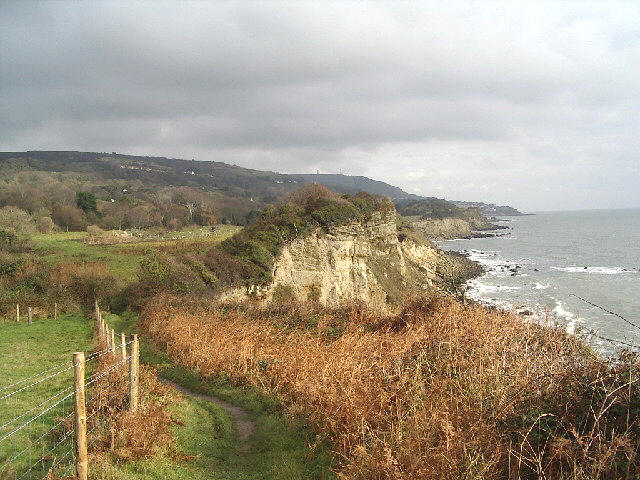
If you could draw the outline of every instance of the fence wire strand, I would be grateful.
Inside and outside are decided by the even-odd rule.
[[[22,418],[35,411],[39,408],[45,405],[49,402],[63,394],[72,390],[73,390],[73,387],[67,387],[67,388],[59,392],[41,403],[35,407],[15,417],[4,424],[4,425],[0,426],[0,430],[14,423],[21,418]]]
[[[69,364],[71,362],[67,361],[53,367],[44,371],[22,379],[10,385],[0,388],[0,392],[1,392],[21,384],[27,381],[41,376],[52,371],[63,367]]]
[[[75,388],[71,386],[62,389],[37,405],[8,420],[4,419],[4,424],[0,426],[0,432],[10,426],[11,430],[0,436],[0,447],[4,444],[7,448],[1,448],[5,453],[12,452],[0,461],[0,478],[11,478],[15,480],[25,478],[35,478],[40,467],[42,476],[46,475],[47,469],[67,467],[68,459],[75,459],[75,422],[67,423],[74,415],[74,407],[66,408],[66,401],[75,396]],[[99,412],[98,404],[101,393],[93,388],[99,380],[116,373],[117,369],[128,364],[133,355],[129,355],[123,358],[119,355],[108,363],[106,369],[89,376],[84,382],[86,399],[85,404],[90,413],[87,417],[89,429],[87,433],[87,444],[92,445],[100,439],[96,436],[105,423]],[[45,381],[74,369],[73,362],[66,362],[1,388],[0,392],[4,392],[0,400],[8,399]],[[16,443],[17,433],[23,431],[32,431],[40,419],[43,433],[38,433],[36,438],[27,438],[28,445],[21,449]],[[115,353],[133,343],[132,339],[121,344],[93,353],[85,358],[85,365],[110,353]],[[62,409],[62,417],[54,417],[54,424],[49,428],[49,414],[57,407]],[[109,381],[107,388],[111,388],[118,383]],[[21,425],[14,426],[21,420]],[[71,448],[65,448],[69,443]]]
[[[47,376],[41,379],[12,392],[1,397],[0,396],[0,400],[3,400],[12,396],[27,389],[39,384],[49,379],[61,374],[74,368],[73,365],[68,367],[53,374]]]

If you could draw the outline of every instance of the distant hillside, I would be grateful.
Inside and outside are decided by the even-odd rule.
[[[521,216],[525,214],[512,207],[508,206],[499,206],[494,204],[490,204],[479,202],[453,201],[451,202],[459,207],[464,208],[479,208],[482,213],[486,216]]]
[[[0,152],[0,174],[8,170],[25,169],[53,172],[75,172],[98,176],[104,179],[133,180],[149,185],[172,186],[184,186],[217,190],[232,197],[239,197],[267,203],[274,201],[283,194],[293,190],[297,181],[284,175],[273,172],[254,170],[218,162],[188,160],[159,157],[136,156],[113,153],[78,152],[72,151],[29,151],[27,152]]]
[[[381,181],[374,180],[363,176],[351,176],[339,174],[296,174],[288,176],[293,177],[302,183],[307,182],[314,182],[322,184],[337,192],[353,194],[363,191],[374,194],[388,196],[399,206],[405,207],[411,204],[413,200],[421,200],[430,205],[438,218],[443,218],[448,212],[453,214],[449,216],[458,216],[457,206],[461,209],[472,208],[478,208],[484,216],[512,216],[525,215],[514,208],[509,206],[500,206],[479,202],[450,201],[433,197],[426,197],[408,193],[400,188]]]
[[[385,195],[393,200],[410,199],[416,199],[421,197],[406,192],[399,188],[384,182],[375,180],[362,176],[351,176],[339,174],[294,174],[289,176],[294,178],[302,183],[311,182],[322,184],[337,192],[350,194],[354,194],[363,191],[377,195]]]
[[[333,174],[286,174],[250,169],[213,161],[200,161],[160,157],[125,155],[113,152],[40,151],[0,152],[0,180],[15,176],[18,172],[33,171],[79,174],[91,181],[90,189],[105,201],[110,201],[114,193],[104,192],[104,185],[115,182],[126,189],[131,196],[134,191],[145,201],[150,201],[147,189],[188,187],[215,197],[214,206],[220,218],[233,223],[246,223],[252,213],[307,183],[314,182],[322,184],[340,193],[355,194],[362,191],[390,197],[396,203],[412,200],[423,200],[436,206],[438,210],[455,210],[457,205],[462,208],[479,207],[485,215],[520,215],[516,209],[480,203],[460,202],[453,203],[445,200],[414,195],[387,183],[362,176],[352,176]]]

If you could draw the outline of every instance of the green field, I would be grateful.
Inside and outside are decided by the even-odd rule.
[[[49,319],[36,320],[30,326],[25,323],[0,324],[0,398],[72,365],[72,353],[76,351],[92,351],[92,323],[76,315],[61,315],[57,320]],[[69,398],[34,422],[6,440],[0,443],[0,480],[7,471],[3,472],[1,466],[10,458],[16,455],[24,449],[29,449],[12,462],[17,471],[22,471],[38,460],[42,453],[52,450],[54,446],[50,435],[39,441],[39,437],[52,428],[55,417],[64,417],[72,411],[73,398]],[[70,369],[61,374],[44,381],[0,401],[0,427],[0,439],[43,410],[45,406],[7,425],[11,420],[35,407],[47,399],[73,385],[73,370]],[[45,375],[9,388],[5,387],[64,363],[64,365]],[[41,478],[42,468],[47,468],[49,462],[39,463],[32,473],[23,478]],[[53,454],[63,455],[71,447],[68,441],[54,449]],[[54,403],[66,395],[62,395],[51,402]]]
[[[35,252],[49,262],[55,265],[67,262],[99,262],[104,263],[111,274],[118,280],[125,284],[136,280],[139,262],[147,249],[168,248],[174,248],[205,251],[209,247],[218,243],[231,236],[242,228],[229,225],[218,225],[215,231],[208,236],[200,236],[201,229],[188,229],[176,232],[165,232],[147,236],[131,242],[109,245],[93,245],[85,242],[88,236],[87,232],[73,232],[32,235],[31,240]]]

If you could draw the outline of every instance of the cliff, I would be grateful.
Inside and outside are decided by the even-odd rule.
[[[465,210],[456,217],[433,218],[415,217],[407,217],[405,220],[410,224],[412,228],[420,232],[428,238],[438,240],[443,240],[459,238],[471,238],[477,235],[475,232],[496,230],[508,228],[503,226],[495,225],[488,221],[477,208],[470,208]]]
[[[471,238],[472,230],[470,223],[466,220],[457,218],[446,218],[442,219],[423,219],[411,221],[411,226],[422,233],[429,238],[434,239],[441,240],[459,238]]]
[[[452,291],[470,275],[480,273],[477,265],[463,257],[458,257],[438,250],[428,241],[412,230],[397,231],[395,212],[384,214],[376,212],[366,222],[355,222],[326,229],[318,228],[308,235],[294,240],[284,246],[274,262],[271,283],[265,286],[238,287],[227,291],[222,295],[223,299],[241,299],[252,297],[265,301],[285,296],[301,300],[315,300],[324,305],[335,306],[346,301],[362,301],[375,308],[384,308],[389,305],[398,304],[411,294],[441,291]]]

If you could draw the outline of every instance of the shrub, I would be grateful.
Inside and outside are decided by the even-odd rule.
[[[311,212],[311,217],[321,225],[330,226],[342,225],[361,218],[361,212],[353,205],[349,203],[334,202],[319,208]]]
[[[277,285],[273,291],[272,300],[274,302],[277,304],[284,304],[292,302],[296,300],[296,298],[292,287],[287,285]]]
[[[257,278],[260,273],[257,266],[233,256],[223,250],[214,247],[204,256],[203,261],[205,265],[216,277],[223,285],[234,285],[239,284],[248,279]]]
[[[30,246],[29,242],[27,238],[23,236],[18,236],[15,232],[0,229],[0,251],[4,250],[9,253],[16,253],[25,252],[29,250]]]
[[[89,235],[90,236],[95,238],[104,235],[105,231],[98,226],[96,225],[89,225],[86,230]]]
[[[208,288],[202,276],[189,265],[170,255],[153,250],[150,250],[141,261],[138,274],[139,282],[129,287],[128,292],[130,296],[129,300],[135,305],[141,305],[146,298],[162,292],[183,293],[203,293]],[[214,278],[207,278],[208,281],[214,282]]]
[[[104,264],[96,262],[89,262],[80,264],[72,263],[60,265],[52,274],[52,283],[57,284],[61,295],[70,293],[75,301],[84,308],[88,309],[92,308],[96,299],[102,304],[109,304],[112,297],[117,293],[118,289],[115,278],[109,272]]]
[[[55,225],[51,217],[47,216],[43,216],[38,218],[36,225],[38,232],[46,234],[50,233],[54,230]]]
[[[19,208],[11,206],[0,208],[0,229],[9,232],[19,235],[22,234],[30,234],[36,231],[34,222],[31,216],[25,211]]]

